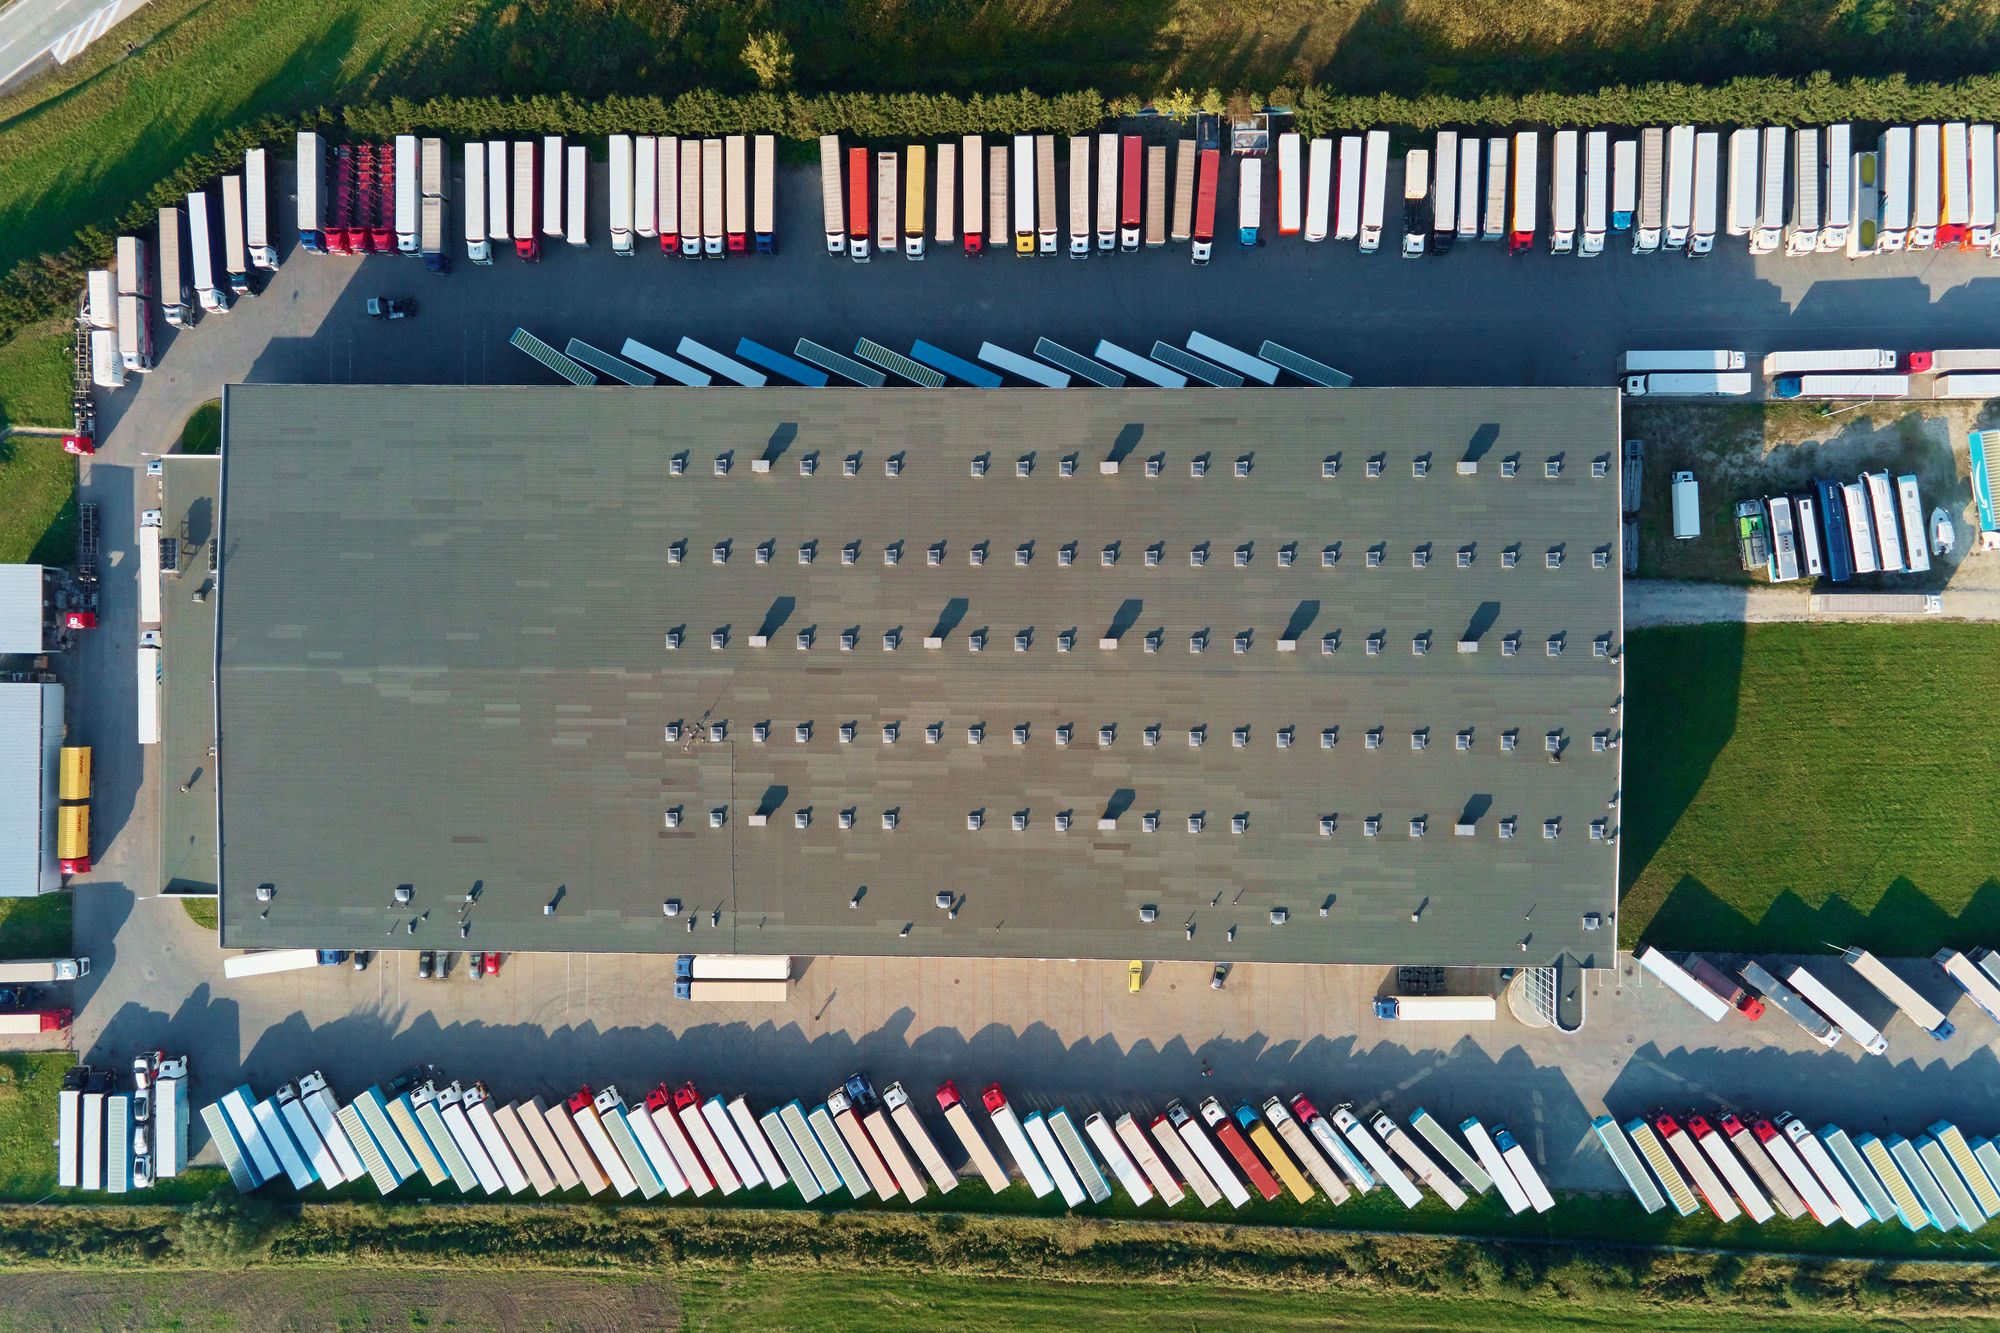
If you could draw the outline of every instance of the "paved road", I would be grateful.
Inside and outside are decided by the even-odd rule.
[[[143,455],[170,447],[186,414],[229,381],[542,382],[543,372],[503,343],[517,323],[559,343],[574,333],[613,348],[628,334],[667,348],[684,332],[727,349],[741,333],[784,347],[801,333],[840,347],[863,333],[899,347],[918,335],[968,354],[984,336],[1024,349],[1042,332],[1087,349],[1100,334],[1139,348],[1196,328],[1249,346],[1271,335],[1373,383],[1605,383],[1623,346],[2000,345],[1999,268],[1967,256],[1902,256],[1851,269],[1843,260],[1651,259],[1615,254],[1590,264],[1474,248],[1417,264],[1296,243],[1222,252],[1208,270],[1192,271],[1179,251],[1085,261],[887,257],[865,267],[819,255],[817,191],[798,173],[786,178],[779,258],[695,265],[557,248],[546,261],[430,276],[412,261],[291,257],[263,294],[178,335],[162,328],[162,368],[102,405],[103,450],[83,468],[84,499],[100,504],[105,534],[104,625],[72,662],[79,728],[98,742],[99,865],[77,889],[77,948],[96,962],[79,995],[78,1049],[109,1063],[156,1044],[195,1052],[196,1095],[212,1096],[244,1077],[262,1087],[322,1066],[344,1091],[425,1059],[511,1096],[616,1080],[630,1093],[667,1078],[714,1082],[765,1097],[813,1093],[861,1064],[881,1081],[1006,1080],[1024,1100],[1093,1105],[1303,1089],[1319,1097],[1487,1116],[1530,1130],[1560,1185],[1615,1184],[1585,1137],[1590,1114],[1716,1100],[1879,1128],[1913,1129],[1944,1113],[1992,1130],[2000,1083],[1989,1020],[1959,1005],[1960,1036],[1942,1045],[1895,1028],[1893,1060],[1818,1054],[1779,1018],[1709,1027],[1651,982],[1606,973],[1592,981],[1590,1027],[1574,1038],[1502,1021],[1481,1031],[1377,1024],[1364,1003],[1385,978],[1379,969],[1240,967],[1219,996],[1200,967],[1160,966],[1134,997],[1118,964],[816,959],[787,1006],[724,1011],[675,1004],[666,960],[563,955],[513,958],[496,980],[415,983],[409,959],[225,984],[213,945],[173,903],[150,899],[156,870],[155,757],[118,741],[132,733],[135,513],[155,503]],[[417,295],[419,319],[371,324],[358,307],[371,292]]]
[[[143,4],[146,0],[17,0],[0,11],[0,90],[37,71],[45,57],[62,63],[72,58]]]

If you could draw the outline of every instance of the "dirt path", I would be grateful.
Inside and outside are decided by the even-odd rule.
[[[1810,613],[1808,596],[1803,588],[1729,585],[1703,582],[1659,580],[1628,580],[1625,586],[1625,622],[1628,629],[1649,626],[1725,622],[1760,623],[1869,620],[1908,621],[1911,616],[1818,616]],[[2000,621],[2000,591],[1988,588],[1960,588],[1955,585],[1944,592],[1941,619],[1987,622]]]
[[[12,1274],[6,1280],[6,1297],[0,1301],[0,1331],[71,1333],[97,1329],[236,1328],[272,1333],[298,1329],[594,1330],[612,1328],[670,1331],[682,1325],[680,1302],[668,1282],[541,1273],[449,1275],[362,1270],[296,1269],[242,1273],[180,1273]]]

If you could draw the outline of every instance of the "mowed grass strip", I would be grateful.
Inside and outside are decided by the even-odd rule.
[[[1621,943],[1686,949],[1820,951],[1829,942],[1907,956],[2000,942],[2000,733],[1985,706],[2000,693],[2000,629],[1974,624],[1914,621],[1891,624],[1700,626],[1634,630],[1628,637]]]
[[[0,1054],[0,1198],[30,1200],[41,1198],[54,1188],[56,1156],[52,1145],[56,1136],[58,1095],[63,1074],[76,1063],[73,1053]]]
[[[0,428],[29,426],[68,430],[72,423],[71,400],[73,369],[70,352],[71,325],[57,319],[27,327],[0,346]]]
[[[64,452],[59,439],[16,435],[0,439],[0,563],[33,563],[67,566],[75,556],[75,459]]]

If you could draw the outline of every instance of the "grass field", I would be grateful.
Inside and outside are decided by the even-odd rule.
[[[66,891],[29,898],[0,898],[0,957],[16,958],[65,956],[70,949],[72,936],[72,899]]]
[[[219,451],[221,427],[221,400],[212,400],[196,408],[184,424],[180,440],[180,451],[189,454],[214,454]]]
[[[36,1200],[49,1192],[53,1182],[51,1145],[57,1120],[57,1096],[63,1074],[76,1062],[70,1053],[26,1054],[0,1053],[0,1198]]]
[[[0,439],[0,563],[35,563],[67,566],[74,558],[75,524],[75,459],[63,451],[59,440],[17,435]]]
[[[1828,941],[1860,944],[1891,955],[1926,955],[1945,945],[1963,948],[2000,938],[2000,739],[1979,721],[1985,703],[2000,692],[2000,635],[1990,626],[1942,623],[1882,625],[1726,625],[1634,630],[1628,640],[1627,693],[1646,705],[1631,710],[1624,758],[1627,787],[1621,943],[1645,941],[1664,947],[1819,952]]]

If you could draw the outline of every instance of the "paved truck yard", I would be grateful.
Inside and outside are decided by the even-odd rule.
[[[1417,263],[1300,244],[1219,248],[1214,265],[1191,273],[1181,249],[1083,261],[881,257],[865,268],[819,254],[818,194],[810,174],[789,172],[780,193],[780,255],[703,265],[552,246],[547,261],[431,275],[410,264],[290,255],[261,294],[184,332],[160,328],[160,370],[100,404],[100,454],[83,462],[83,501],[99,504],[104,541],[103,626],[73,654],[84,732],[98,745],[97,868],[77,886],[75,952],[94,961],[76,992],[80,1056],[162,1045],[197,1053],[204,1087],[293,1078],[303,1060],[342,1086],[365,1086],[422,1060],[548,1096],[590,1080],[725,1079],[756,1098],[817,1094],[860,1065],[882,1079],[999,1079],[1078,1106],[1157,1105],[1169,1096],[1285,1093],[1506,1119],[1560,1187],[1617,1188],[1616,1174],[1588,1138],[1591,1115],[1710,1101],[1833,1119],[1855,1130],[1980,1113],[1995,1104],[2000,1078],[1984,1017],[1923,969],[1910,974],[1938,1003],[1957,998],[1958,1036],[1938,1044],[1899,1028],[1889,1058],[1822,1052],[1777,1016],[1711,1025],[1631,965],[1587,974],[1588,1025],[1573,1035],[1502,1019],[1479,1027],[1379,1023],[1366,1004],[1390,979],[1385,969],[1238,964],[1220,992],[1210,988],[1209,945],[1148,969],[1143,991],[1129,995],[1123,961],[812,957],[785,1004],[750,1007],[675,1002],[671,958],[555,952],[510,954],[496,978],[417,981],[409,953],[381,953],[365,973],[339,967],[224,982],[215,940],[159,895],[161,810],[213,780],[212,756],[132,747],[133,541],[138,511],[161,504],[144,458],[170,449],[188,412],[227,383],[542,384],[548,377],[504,340],[515,326],[616,349],[627,335],[667,348],[684,332],[727,351],[741,335],[785,349],[800,335],[842,348],[864,335],[899,348],[920,337],[967,355],[984,338],[1024,351],[1044,334],[1086,351],[1099,336],[1143,346],[1198,330],[1250,348],[1268,336],[1376,385],[1610,385],[1627,346],[2000,345],[2000,311],[1984,257],[1938,254],[1755,260],[1734,248],[1699,259],[1612,253],[1588,263],[1472,245]],[[725,932],[704,914],[661,940],[661,948],[764,950],[743,914]],[[360,311],[366,295],[415,295],[417,319],[378,325]],[[1323,929],[1313,903],[1298,903],[1288,930]],[[582,432],[544,447],[584,453],[594,442]],[[1514,924],[1501,945],[1539,927],[1539,913]],[[1261,906],[1242,928],[1268,930]],[[442,898],[445,934],[457,902]]]

